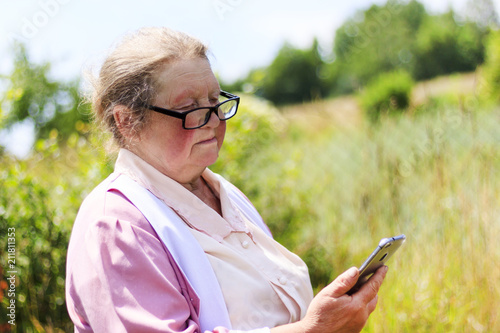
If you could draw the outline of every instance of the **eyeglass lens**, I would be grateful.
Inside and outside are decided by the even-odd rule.
[[[209,120],[212,112],[212,108],[201,108],[201,109],[188,113],[186,116],[184,125],[187,129],[200,127],[206,124]],[[223,102],[219,106],[217,111],[217,115],[220,120],[225,120],[231,118],[235,114],[237,107],[237,102],[234,100],[228,100]]]

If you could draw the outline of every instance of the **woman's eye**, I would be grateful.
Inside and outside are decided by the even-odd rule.
[[[181,111],[188,111],[193,109],[196,108],[196,105],[190,105],[182,107],[178,110]]]

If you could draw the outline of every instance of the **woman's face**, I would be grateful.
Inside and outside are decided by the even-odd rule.
[[[148,122],[139,135],[139,141],[135,146],[134,151],[157,169],[172,178],[180,182],[189,182],[197,178],[205,168],[216,161],[223,142],[226,128],[225,121],[221,121],[212,113],[209,122],[199,129],[187,130],[182,128],[182,120],[158,113],[151,112]],[[157,76],[159,91],[152,105],[178,111],[187,111],[197,107],[212,106],[218,103],[220,88],[207,59],[187,59],[185,60],[177,60],[164,66]]]

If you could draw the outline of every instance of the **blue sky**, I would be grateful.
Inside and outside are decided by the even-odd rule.
[[[14,38],[25,43],[34,62],[50,61],[52,65],[52,75],[57,79],[72,79],[78,77],[84,69],[97,68],[108,50],[125,34],[145,26],[165,26],[192,34],[208,44],[213,55],[212,62],[213,69],[226,81],[232,81],[245,76],[250,69],[269,64],[285,41],[302,48],[310,46],[315,36],[325,49],[330,49],[335,30],[349,17],[373,4],[384,4],[386,0],[310,0],[306,1],[290,0],[145,0],[138,1],[124,0],[95,0],[0,0],[0,74],[7,74],[11,67],[11,56],[10,45]],[[421,0],[430,13],[443,12],[451,8],[462,12],[468,0]],[[10,141],[19,142],[32,140],[22,130],[18,140],[16,131],[0,134],[0,144]],[[24,148],[30,145],[25,143],[15,145]],[[499,8],[499,0],[494,1]]]

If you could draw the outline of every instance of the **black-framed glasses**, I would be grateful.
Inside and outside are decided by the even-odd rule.
[[[186,111],[179,111],[171,110],[151,105],[146,105],[146,108],[165,115],[177,118],[182,119],[182,125],[184,129],[196,129],[202,127],[207,124],[213,112],[220,120],[228,120],[236,114],[240,101],[240,97],[224,91],[221,91],[219,95],[226,99],[214,106],[208,107],[201,107]]]

